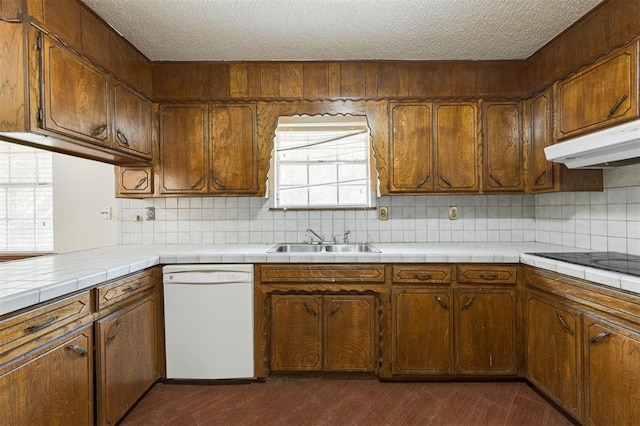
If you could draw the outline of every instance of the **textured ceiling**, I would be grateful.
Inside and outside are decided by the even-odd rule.
[[[600,0],[82,0],[150,59],[156,61],[230,61],[263,60],[286,61],[309,60],[456,60],[522,59],[529,56],[597,5]]]

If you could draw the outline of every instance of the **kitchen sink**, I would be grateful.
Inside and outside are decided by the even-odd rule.
[[[368,243],[340,244],[336,244],[332,243],[328,244],[314,244],[292,243],[278,243],[266,252],[271,253],[318,253],[322,252],[333,253],[380,253],[380,250]]]

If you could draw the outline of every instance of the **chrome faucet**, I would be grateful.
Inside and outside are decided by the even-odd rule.
[[[349,244],[349,239],[348,234],[349,236],[350,232],[351,231],[347,230],[344,232],[343,241],[344,244]]]
[[[305,232],[310,233],[317,237],[320,241],[318,242],[323,243],[325,242],[325,238],[322,236],[321,236],[311,229],[309,228],[305,230],[307,231]],[[311,243],[313,242],[313,238],[312,237],[309,243]]]

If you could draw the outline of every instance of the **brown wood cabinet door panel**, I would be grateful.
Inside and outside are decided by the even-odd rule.
[[[430,374],[453,374],[452,355],[452,291],[425,290],[392,290],[392,373],[417,375]]]
[[[115,424],[126,412],[159,377],[159,362],[157,358],[158,337],[157,310],[157,297],[151,296],[113,313],[97,322],[97,354],[98,384],[97,388],[98,414],[98,424]]]
[[[484,290],[479,292],[473,291],[455,290],[455,326],[456,345],[454,350],[456,359],[455,370],[457,374],[471,374],[512,375],[517,374],[516,345],[516,330],[515,311],[516,305],[515,290]]]
[[[271,326],[270,335],[271,345],[270,368],[274,371],[322,371],[322,326],[323,310],[322,296],[311,296],[271,295]]]
[[[595,318],[585,316],[584,334],[585,376],[585,423],[591,425],[637,425],[640,418],[640,387],[637,382],[640,375],[640,333],[636,330],[632,331]]]
[[[131,276],[123,278],[97,288],[96,293],[97,310],[99,311],[115,304],[125,301],[131,297],[149,290],[153,288],[157,283],[157,278],[153,270],[147,270],[135,274]]]
[[[488,102],[483,104],[483,135],[484,179],[484,191],[524,191],[524,183],[521,102],[515,101],[513,102]]]
[[[501,284],[515,284],[517,279],[517,266],[506,266],[499,265],[495,266],[485,265],[457,265],[457,281],[460,283],[469,283],[490,284],[494,285]]]
[[[80,48],[81,44],[81,13],[82,7],[80,3],[74,0],[57,0],[55,1],[47,0],[42,1],[43,20],[48,33],[56,36],[60,38],[66,43],[76,48]]]
[[[399,192],[428,192],[433,191],[434,176],[432,170],[432,103],[418,104],[398,104],[392,103],[390,107],[391,135],[391,145],[389,149],[391,157],[391,178],[389,182],[389,189],[390,193]]]
[[[26,125],[25,118],[25,95],[24,91],[25,79],[29,79],[24,70],[24,36],[23,27],[21,23],[12,23],[0,20],[0,38],[3,42],[2,50],[0,50],[0,62],[2,65],[0,68],[0,79],[9,90],[0,90],[0,131],[9,131],[24,130]]]
[[[109,39],[110,29],[104,22],[99,20],[96,16],[85,8],[81,8],[81,27],[82,49],[83,53],[95,60],[101,65],[108,69],[110,68],[111,59],[110,58]]]
[[[599,61],[555,85],[556,125],[556,139],[560,139],[597,129],[638,116],[638,66],[637,55],[638,43],[633,43],[622,50],[607,56]]]
[[[434,139],[435,175],[434,179],[435,191],[440,192],[475,192],[480,189],[479,180],[480,149],[479,145],[477,115],[477,104],[473,102],[434,102]]]
[[[114,141],[117,148],[124,151],[139,155],[145,158],[151,158],[152,138],[152,106],[150,101],[119,83],[115,82],[113,88],[114,112]]]
[[[161,173],[160,192],[165,194],[174,193],[203,193],[207,191],[207,155],[206,150],[208,134],[207,115],[207,106],[200,104],[194,105],[162,105],[159,112],[160,116],[160,161]]]
[[[109,112],[110,102],[109,85],[110,79],[108,75],[55,42],[47,36],[43,36],[44,40],[44,58],[43,63],[44,85],[44,104],[43,125],[45,129],[97,144],[107,146],[111,146],[110,131],[110,116]]]
[[[210,186],[212,192],[231,193],[256,193],[258,189],[257,175],[258,161],[258,155],[256,121],[256,105],[213,105],[210,111]]]
[[[580,313],[565,306],[556,304],[535,296],[527,295],[526,342],[527,378],[539,389],[577,419],[582,419],[582,406],[581,317]]]
[[[375,322],[376,300],[374,296],[324,296],[325,325],[324,330],[324,343],[323,354],[325,371],[354,371],[373,372],[375,368]]]
[[[322,265],[262,265],[260,282],[267,283],[287,282],[286,283],[298,282],[302,284],[308,284],[316,282],[327,283],[336,283],[343,282],[369,284],[372,283],[384,283],[385,279],[384,270],[384,265],[380,264],[372,265],[363,264],[349,265],[326,264]]]
[[[47,424],[84,425],[94,424],[93,407],[94,393],[93,344],[92,327],[87,327],[62,338],[29,356],[22,362],[13,365],[8,369],[0,369],[0,412],[2,416],[1,424],[9,425],[43,425]]]
[[[552,111],[552,91],[549,89],[529,101],[530,109],[530,145],[528,175],[529,188],[534,192],[543,191],[553,191],[555,179],[553,162],[547,161],[544,151],[544,148],[554,143],[553,134]]]
[[[153,175],[151,167],[123,167],[115,167],[116,179],[116,190],[117,196],[124,196],[132,194],[138,196],[141,194],[147,194],[149,195],[153,193]]]

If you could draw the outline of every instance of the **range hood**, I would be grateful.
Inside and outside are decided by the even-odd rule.
[[[636,120],[590,134],[578,137],[549,146],[544,149],[547,160],[564,164],[569,168],[596,169],[609,168],[640,163],[640,120]]]

